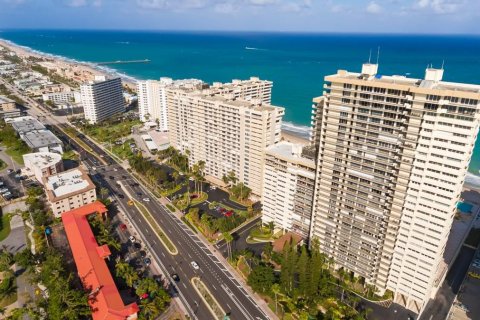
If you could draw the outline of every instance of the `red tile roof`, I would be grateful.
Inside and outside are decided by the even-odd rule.
[[[95,238],[87,219],[87,216],[94,213],[103,213],[108,212],[106,208],[101,202],[98,201],[64,213],[63,212],[62,219],[65,230],[77,268],[78,274],[82,282],[85,289],[92,292],[89,302],[92,312],[92,316],[94,320],[112,320],[137,319],[138,306],[135,302],[125,307],[112,277],[104,259],[111,253],[107,245],[99,246]]]

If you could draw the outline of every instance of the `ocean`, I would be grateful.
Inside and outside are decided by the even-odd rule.
[[[323,94],[323,76],[335,73],[339,68],[357,72],[366,61],[379,62],[379,73],[388,75],[392,74],[423,78],[425,69],[430,63],[435,67],[445,66],[444,81],[480,84],[480,36],[464,36],[357,34],[324,34],[217,32],[94,31],[50,30],[0,30],[0,38],[43,52],[85,62],[98,62],[124,60],[149,59],[150,63],[109,65],[109,67],[125,76],[137,79],[155,79],[163,76],[175,78],[197,78],[209,82],[248,78],[254,76],[273,81],[272,103],[286,108],[285,129],[306,135],[310,124],[312,98]],[[480,168],[480,139],[478,139],[469,170],[478,176]],[[469,175],[468,182],[476,181],[480,186],[480,178]],[[380,54],[377,58],[378,47]]]

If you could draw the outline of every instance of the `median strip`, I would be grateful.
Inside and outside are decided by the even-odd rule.
[[[207,307],[214,317],[214,319],[223,320],[226,314],[226,313],[223,309],[200,278],[196,277],[191,279],[192,285],[197,292],[205,303]]]
[[[117,181],[117,184],[119,184],[128,197],[129,196],[131,200],[135,206],[142,214],[145,218],[150,227],[155,231],[155,233],[160,241],[171,255],[178,255],[178,250],[165,233],[158,223],[153,217],[147,208],[141,203],[133,198],[120,181]]]
[[[158,237],[164,246],[166,247],[170,254],[174,255],[178,255],[178,251],[176,247],[167,236],[148,210],[144,205],[136,200],[133,199],[134,204],[137,209],[143,214],[149,224],[156,233]]]

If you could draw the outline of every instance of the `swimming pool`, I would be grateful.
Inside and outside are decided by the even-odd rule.
[[[457,209],[458,209],[463,213],[471,213],[471,211],[473,207],[474,206],[470,204],[465,202],[460,202],[460,200],[457,204]]]

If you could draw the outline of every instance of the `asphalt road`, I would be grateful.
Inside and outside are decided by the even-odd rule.
[[[175,272],[179,274],[181,280],[178,284],[174,284],[183,303],[188,310],[191,317],[195,319],[212,319],[213,317],[191,284],[190,279],[195,276],[200,277],[226,312],[230,312],[230,319],[269,319],[253,299],[221,263],[187,226],[177,218],[150,194],[151,202],[147,203],[147,206],[178,249],[179,255],[171,256],[155,236],[153,231],[140,213],[132,207],[128,206],[126,196],[122,199],[116,198],[119,208],[128,215],[143,241],[165,274]],[[105,183],[110,190],[119,193],[118,180],[134,181],[132,176],[120,166],[116,164],[105,151],[86,138],[81,139],[102,158],[97,158],[84,150],[74,141],[59,132],[55,132],[61,138],[68,141],[80,154],[88,166],[101,170],[97,173],[104,177],[108,176]],[[60,127],[64,126],[65,119],[53,118],[47,110],[32,99],[25,97],[26,102],[31,105],[28,114],[41,119],[46,124]],[[9,88],[20,96],[24,97],[17,89],[0,79]],[[190,261],[196,261],[201,268],[197,271],[190,266]],[[98,165],[100,159],[104,160],[107,164],[104,171]],[[143,187],[139,186],[142,193],[149,194]],[[113,179],[108,178],[113,175]]]
[[[112,159],[99,147],[87,139],[82,140],[97,153],[110,165],[99,165],[99,160],[89,153],[83,153],[85,162],[90,168],[93,174],[99,175],[104,181],[105,186],[115,193],[116,202],[120,210],[128,215],[139,232],[136,236],[142,238],[156,260],[162,268],[165,274],[177,273],[181,281],[175,284],[177,290],[183,302],[189,310],[193,318],[202,319],[212,319],[212,315],[191,284],[190,279],[194,277],[200,277],[225,311],[231,313],[231,319],[264,319],[268,318],[245,290],[227,270],[223,265],[185,224],[161,204],[145,189],[141,186],[135,186],[136,182],[130,174],[120,166],[114,163]],[[136,208],[128,205],[128,196],[119,189],[118,181],[125,185],[127,190],[139,201],[143,202],[178,249],[179,255],[171,256],[156,236],[151,228]],[[196,261],[201,268],[195,271],[190,265],[191,261]],[[70,140],[72,147],[78,150],[79,146],[74,141]],[[151,198],[150,203],[141,201],[145,197]],[[123,194],[123,199],[118,197],[118,194]]]

